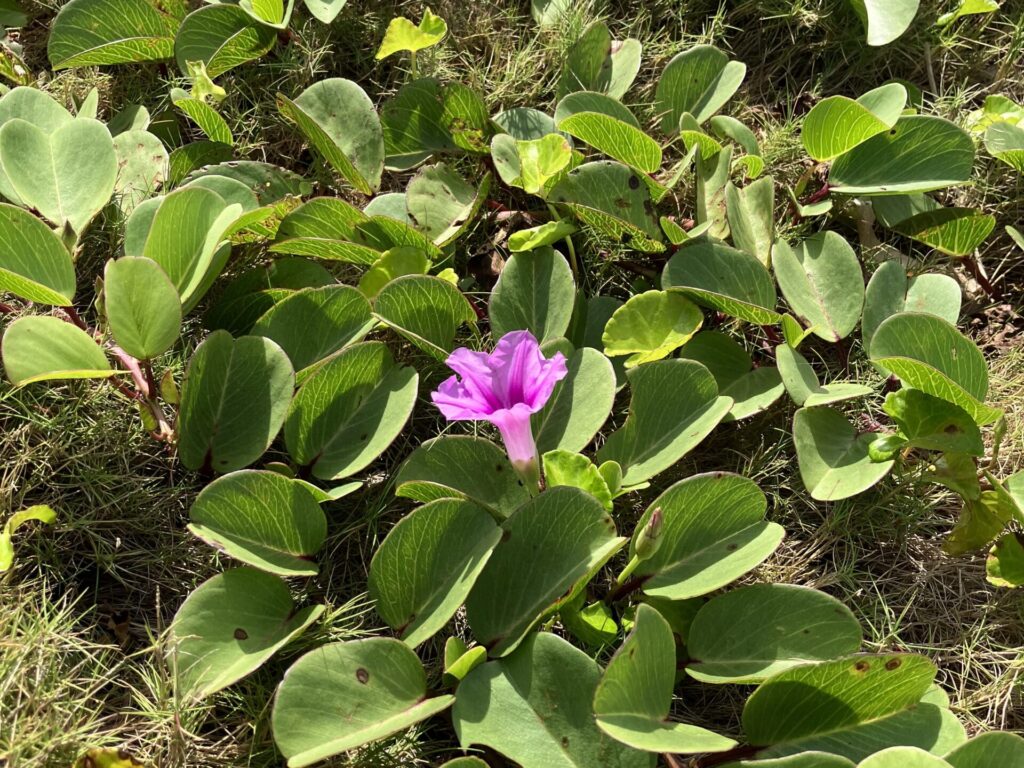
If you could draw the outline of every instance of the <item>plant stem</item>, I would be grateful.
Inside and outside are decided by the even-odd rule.
[[[616,587],[621,587],[633,573],[641,561],[638,556],[634,555],[623,570],[616,579]]]
[[[983,272],[975,257],[972,255],[962,259],[965,267],[972,277],[981,287],[989,297],[994,300],[1000,300],[1002,296],[993,285]]]
[[[410,72],[412,80],[414,81],[418,78],[417,55],[417,51],[410,51]]]
[[[570,235],[565,237],[565,241],[569,254],[569,260],[572,273],[578,283],[579,277],[579,272],[577,258],[573,243]],[[548,204],[548,209],[553,221],[559,221],[559,217],[553,205]]]

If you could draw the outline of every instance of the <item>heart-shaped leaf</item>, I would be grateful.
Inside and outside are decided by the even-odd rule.
[[[60,306],[71,306],[76,289],[74,264],[69,253],[57,235],[39,219],[21,208],[6,204],[0,204],[0,291],[10,292],[27,301]]]
[[[603,337],[605,353],[610,356],[631,355],[624,363],[627,369],[664,358],[689,341],[703,323],[703,315],[698,307],[680,293],[654,290],[635,295],[614,313],[606,325]]]
[[[595,765],[610,768],[653,768],[654,756],[629,748],[609,737],[596,727],[592,707],[593,696],[601,676],[600,667],[586,654],[559,637],[548,633],[536,633],[526,639],[516,653],[478,666],[459,685],[452,719],[461,745],[465,748],[478,744],[489,746],[525,768],[590,768]]]
[[[285,439],[289,452],[300,466],[310,466],[313,476],[327,480],[337,480],[362,470],[383,452],[402,430],[412,411],[417,392],[418,376],[413,368],[396,364],[386,346],[378,342],[367,342],[349,347],[329,358],[307,378],[293,400],[285,424]]]
[[[680,600],[707,594],[728,584],[763,562],[779,545],[785,533],[780,525],[765,520],[766,497],[753,481],[738,475],[720,472],[692,476],[673,485],[652,503],[637,523],[629,551],[634,555],[637,540],[655,510],[661,510],[662,519],[661,544],[652,556],[640,562],[634,573],[646,594],[673,600]]]
[[[91,378],[107,378],[114,374],[102,349],[88,333],[58,318],[49,316],[26,316],[17,319],[6,328],[2,344],[2,359],[8,377],[15,386],[22,386],[36,381]]]
[[[717,383],[709,371],[694,361],[674,359],[650,363],[633,369],[628,375],[632,394],[627,419],[621,428],[611,434],[597,455],[598,462],[615,461],[623,468],[623,484],[627,486],[642,482],[666,469],[695,447],[711,432],[732,406],[731,398],[719,397]]]
[[[390,21],[383,40],[375,56],[378,61],[398,52],[405,51],[414,52],[436,45],[444,38],[448,30],[446,22],[427,8],[418,25],[403,17],[395,17]]]
[[[47,44],[48,58],[54,70],[76,67],[170,59],[174,54],[174,38],[177,27],[176,20],[145,0],[73,0],[61,8],[57,16],[53,19]]]
[[[441,499],[426,504],[401,520],[390,532],[374,556],[369,569],[369,593],[376,603],[377,611],[411,648],[435,635],[452,617],[464,601],[502,535],[492,516],[484,509],[469,501],[454,499]]]
[[[489,309],[492,334],[496,339],[513,330],[529,330],[542,343],[564,336],[571,318],[575,294],[575,285],[569,265],[561,254],[549,248],[514,254],[506,263],[491,294]]]
[[[713,598],[700,609],[694,618],[687,637],[687,651],[697,662],[687,666],[687,674],[701,681],[712,683],[745,683],[760,682],[786,669],[803,663],[828,660],[858,651],[862,641],[861,628],[853,613],[838,600],[822,592],[800,586],[783,584],[757,584],[739,588]]]
[[[237,5],[227,3],[202,6],[187,16],[178,29],[174,45],[174,56],[181,72],[186,75],[190,75],[188,62],[203,62],[209,77],[214,78],[244,63],[259,58],[274,46],[277,38],[276,30],[272,27],[255,21],[250,14]]]
[[[58,228],[68,224],[75,233],[81,233],[89,222],[109,200],[113,192],[118,170],[113,140],[103,123],[87,118],[79,118],[65,124],[50,133],[26,120],[15,118],[4,123],[0,133],[0,152],[4,172],[20,200],[27,206],[35,209]]]
[[[542,460],[545,487],[568,486],[578,488],[597,499],[610,512],[613,508],[612,494],[607,482],[596,465],[583,455],[562,450],[555,450],[543,453]]]
[[[275,472],[256,470],[242,470],[222,476],[205,487],[191,507],[189,529],[193,534],[238,560],[266,571],[284,576],[308,576],[317,574],[317,566],[309,559],[321,548],[326,534],[326,518],[315,498],[299,483]]]
[[[801,477],[812,498],[822,501],[834,501],[857,495],[881,481],[892,469],[894,461],[873,462],[869,457],[868,448],[878,435],[872,433],[858,434],[854,426],[838,411],[825,407],[799,409],[794,416],[793,433]]]
[[[859,260],[853,249],[843,237],[834,232],[826,231],[812,236],[793,248],[784,241],[778,241],[772,253],[772,265],[780,287],[787,302],[798,316],[806,321],[815,335],[828,341],[837,342],[850,334],[860,320],[864,299],[864,280]]]
[[[744,64],[730,60],[726,54],[711,45],[697,45],[675,56],[666,67],[659,79],[655,96],[655,111],[661,115],[661,131],[667,135],[675,133],[679,127],[680,118],[685,112],[693,115],[698,124],[702,124],[715,114],[734,94],[745,78],[746,68]]]
[[[466,602],[467,618],[475,636],[493,657],[511,653],[540,619],[558,609],[576,589],[586,583],[596,572],[627,540],[617,536],[614,523],[599,501],[575,488],[563,486],[550,489],[522,505],[503,525],[503,537],[480,574]],[[525,561],[532,563],[529,569],[522,568]]]
[[[215,331],[197,348],[190,361],[182,388],[178,426],[178,451],[183,464],[190,469],[206,468],[223,473],[242,468],[257,460],[269,446],[283,424],[294,385],[293,368],[284,351],[272,340],[248,336],[235,340],[225,331]]]
[[[318,605],[296,610],[287,584],[279,578],[249,567],[232,568],[210,578],[189,595],[176,613],[171,630],[170,655],[176,673],[175,682],[179,695],[187,699],[199,700],[240,680],[258,668],[274,654],[315,622],[324,611],[324,606]]]
[[[596,690],[593,704],[598,727],[614,739],[637,749],[658,753],[710,753],[726,751],[737,745],[735,741],[698,726],[668,721],[676,670],[675,640],[670,625],[654,607],[641,603],[637,608],[633,630],[613,656]]]
[[[539,452],[543,453],[551,450],[580,451],[591,441],[611,413],[616,389],[615,371],[607,358],[595,349],[584,347],[567,356],[567,376],[558,384],[544,408],[533,416],[532,426]]]
[[[425,352],[443,360],[451,351],[456,331],[464,323],[476,323],[476,314],[468,300],[452,283],[437,277],[422,275],[407,275],[391,281],[379,294],[374,305],[375,315],[394,330],[404,336]]]
[[[680,249],[666,264],[662,277],[662,286],[664,290],[677,289],[700,305],[716,309],[746,321],[759,324],[776,324],[780,319],[775,309],[777,298],[774,283],[764,265],[750,254],[710,240],[701,240]]]
[[[970,178],[974,159],[974,145],[969,135],[955,124],[938,117],[919,115],[903,116],[891,130],[882,132],[834,160],[828,179],[832,192],[850,195],[872,195],[931,191],[967,182]]]
[[[360,86],[350,80],[339,78],[329,78],[314,83],[293,101],[282,94],[277,95],[278,109],[284,117],[295,124],[313,147],[329,164],[360,192],[369,196],[378,189],[384,165],[385,147],[380,120],[372,102]]]
[[[530,498],[530,494],[519,479],[503,450],[491,442],[479,438],[464,436],[443,436],[428,441],[415,450],[400,468],[396,478],[396,495],[426,502],[438,499],[469,499],[500,517],[507,517]]]
[[[374,325],[368,301],[359,290],[351,286],[335,284],[297,291],[275,305],[254,324],[251,335],[265,337],[274,341],[284,350],[297,373],[341,349],[362,339]]]
[[[148,360],[166,351],[177,341],[180,332],[182,315],[180,302],[177,291],[166,274],[156,262],[143,257],[124,257],[107,262],[104,274],[104,305],[111,332],[118,344],[130,355],[142,360]]]
[[[988,370],[981,349],[949,323],[933,315],[916,312],[904,312],[892,316],[880,324],[871,341],[871,360],[896,374],[906,385],[956,404],[969,413],[979,425],[989,424],[999,418],[1001,411],[985,405],[984,400],[988,392]]]
[[[277,690],[272,711],[272,725],[275,742],[287,759],[289,768],[300,768],[401,731],[449,707],[455,699],[450,695],[427,698],[425,671],[415,653],[399,640],[381,637],[328,644],[303,655],[286,673]]]

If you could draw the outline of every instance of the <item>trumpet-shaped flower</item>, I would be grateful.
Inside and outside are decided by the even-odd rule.
[[[535,337],[528,331],[514,331],[502,337],[491,353],[477,352],[464,348],[456,349],[445,362],[456,374],[442,383],[432,395],[432,401],[449,421],[480,420],[494,424],[500,432],[512,464],[521,475],[535,481],[538,476],[537,451],[531,427],[531,416],[545,406],[556,384],[567,375],[565,356],[558,352],[550,359],[545,358]]]

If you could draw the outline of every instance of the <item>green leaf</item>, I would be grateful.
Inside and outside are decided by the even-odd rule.
[[[630,109],[617,100],[604,94],[587,91],[571,93],[560,99],[556,106],[552,131],[557,130],[557,125],[573,115],[585,113],[595,113],[614,118],[640,130],[640,123]]]
[[[762,178],[743,188],[737,188],[731,182],[726,185],[725,192],[727,218],[730,226],[732,241],[735,247],[756,257],[759,262],[767,266],[771,263],[773,246],[775,239],[774,208],[775,203],[774,180],[771,176]]]
[[[72,304],[76,288],[75,269],[71,256],[57,235],[39,219],[21,208],[0,203],[0,291],[10,292],[27,301],[58,306],[68,306]]]
[[[125,238],[125,255],[150,258],[162,268],[178,292],[185,313],[189,312],[209,289],[230,255],[230,243],[224,240],[228,228],[241,212],[241,205],[229,205],[215,192],[197,187],[177,189],[165,197],[148,200],[136,207],[126,223]]]
[[[793,434],[802,481],[813,498],[820,501],[835,501],[857,495],[878,483],[891,471],[894,461],[872,462],[868,454],[868,446],[878,436],[871,433],[859,434],[840,412],[825,406],[799,409],[794,416]]]
[[[680,118],[685,112],[693,115],[698,124],[702,124],[719,111],[738,89],[745,77],[747,67],[740,62],[730,61],[727,55],[711,45],[697,45],[675,56],[666,67],[658,82],[655,97],[655,112],[661,115],[661,131],[669,136],[678,130]]]
[[[991,155],[1024,174],[1024,127],[1006,122],[999,122],[989,127],[984,138],[986,148]]]
[[[457,329],[464,323],[476,323],[476,313],[464,295],[451,283],[441,278],[423,275],[407,275],[391,281],[379,294],[374,305],[375,316],[424,351],[443,361],[451,351]]]
[[[574,487],[584,491],[602,503],[606,510],[611,511],[613,507],[612,495],[606,481],[596,466],[585,456],[565,450],[556,450],[543,453],[542,460],[546,488],[565,486]]]
[[[991,234],[995,227],[995,217],[970,208],[944,208],[922,194],[922,202],[926,201],[921,211],[907,218],[890,223],[884,220],[881,202],[892,198],[875,198],[874,207],[884,223],[898,233],[930,246],[943,253],[956,257],[971,255]]]
[[[305,197],[312,193],[313,185],[294,172],[268,163],[245,160],[235,160],[205,167],[189,176],[186,182],[191,183],[200,177],[209,175],[226,176],[244,183],[256,194],[260,205],[265,205],[282,200],[288,197]]]
[[[941,15],[935,23],[939,26],[948,26],[964,16],[984,14],[994,12],[1000,9],[999,3],[994,0],[961,0],[955,10]]]
[[[913,21],[921,0],[849,0],[850,4],[860,18],[866,32],[868,46],[884,46],[894,41],[905,33]]]
[[[747,418],[765,410],[781,397],[785,390],[778,369],[769,367],[753,368],[753,361],[745,349],[726,334],[716,331],[703,331],[694,336],[679,353],[680,357],[701,363],[710,370],[718,384],[720,396],[733,398],[733,406],[723,421],[732,421]]]
[[[369,217],[357,208],[338,198],[317,197],[307,201],[290,212],[280,224],[274,242],[269,249],[273,252],[313,256],[317,258],[344,261],[357,264],[373,265],[382,255],[381,251],[358,242],[357,226],[370,221]]]
[[[175,685],[179,696],[185,699],[199,700],[234,683],[250,674],[317,620],[324,611],[324,606],[318,605],[296,610],[287,584],[279,578],[252,568],[241,567],[231,569],[210,578],[189,595],[176,614],[172,625],[169,654],[175,671]]]
[[[386,152],[386,168],[397,170],[408,170],[423,162],[436,152],[451,151],[457,148],[452,134],[453,116],[446,113],[445,104],[449,91],[441,82],[433,78],[422,78],[403,85],[394,96],[382,105],[380,115]]]
[[[622,466],[625,486],[641,483],[671,466],[701,442],[727,413],[732,405],[731,398],[719,397],[717,384],[708,370],[694,361],[672,359],[647,364],[631,370],[628,375],[632,394],[627,419],[621,428],[611,434],[597,455],[599,464],[612,459]]]
[[[438,499],[468,499],[503,518],[509,516],[530,498],[530,494],[520,481],[502,449],[490,441],[468,436],[443,436],[425,442],[411,454],[399,470],[395,482],[397,496],[427,502]]]
[[[7,519],[0,534],[0,574],[8,571],[13,564],[14,556],[14,551],[12,539],[13,533],[26,522],[35,521],[51,525],[56,521],[57,514],[52,508],[46,505],[35,505],[14,513]]]
[[[868,351],[875,333],[883,321],[893,315],[904,312],[912,312],[932,314],[954,325],[958,321],[961,304],[961,289],[956,280],[948,275],[938,274],[921,274],[909,279],[899,260],[890,260],[881,264],[869,282],[866,291],[861,331],[864,344]]]
[[[191,507],[189,530],[198,537],[234,558],[265,571],[284,576],[314,576],[319,571],[310,558],[322,547],[326,533],[326,519],[317,501],[301,484],[275,472],[258,470],[242,470],[222,476],[205,487]]]
[[[345,7],[347,0],[304,0],[306,8],[313,17],[325,24],[331,24],[337,17]]]
[[[486,649],[478,645],[469,648],[457,637],[448,637],[445,646],[445,659],[444,674],[446,680],[451,679],[461,682],[470,672],[486,660]]]
[[[551,116],[537,109],[526,107],[517,107],[500,112],[491,119],[502,130],[509,134],[515,139],[525,141],[539,139],[548,134],[557,132],[554,121]]]
[[[488,512],[470,501],[454,499],[439,499],[421,507],[402,519],[390,532],[374,556],[369,569],[369,592],[380,615],[410,647],[416,647],[440,631],[463,603],[503,534]]]
[[[742,760],[738,762],[728,764],[728,768],[857,768],[853,762],[844,757],[816,751],[808,751],[785,757],[763,760]]]
[[[754,568],[770,556],[782,541],[785,531],[780,525],[765,520],[767,498],[753,481],[735,474],[716,472],[689,477],[674,484],[652,503],[637,523],[629,551],[634,555],[637,538],[655,510],[660,509],[663,519],[660,546],[652,556],[640,562],[634,573],[641,580],[644,593],[652,596],[680,600],[707,594],[728,584]]]
[[[592,700],[601,676],[600,667],[584,653],[557,636],[547,633],[537,633],[527,638],[515,654],[478,666],[459,685],[452,717],[459,742],[464,749],[474,744],[487,745],[525,768],[653,768],[654,757],[623,746],[598,729],[593,717]]]
[[[439,44],[449,30],[444,19],[434,14],[427,8],[418,26],[405,17],[396,17],[390,21],[383,40],[375,56],[376,60],[381,60],[397,52],[406,51],[414,52]]]
[[[251,334],[273,340],[285,351],[297,373],[341,349],[362,339],[374,325],[368,300],[355,287],[333,284],[325,286],[297,291],[275,305],[254,324]]]
[[[1009,765],[1024,760],[1024,739],[1019,735],[1007,732],[987,732],[977,736],[945,755],[945,759],[952,768],[991,768],[1002,763]]]
[[[858,768],[949,768],[949,764],[940,758],[915,747],[898,746],[888,748],[867,757],[859,764]]]
[[[156,136],[142,129],[129,129],[114,135],[113,142],[118,166],[118,170],[113,193],[115,202],[122,213],[129,214],[139,204],[151,196],[169,179],[169,157],[162,143]]]
[[[666,264],[662,277],[662,286],[664,290],[676,289],[699,304],[756,324],[775,324],[781,319],[775,309],[777,298],[774,283],[767,269],[756,257],[718,242],[702,240],[680,249]]]
[[[577,232],[577,227],[569,219],[558,219],[528,229],[520,230],[510,235],[507,242],[510,251],[514,253],[536,250],[556,243],[561,240],[565,239]]]
[[[540,454],[551,450],[580,451],[587,446],[607,419],[613,407],[616,385],[614,369],[606,357],[595,349],[584,347],[569,355],[567,361],[567,376],[557,384],[546,406],[532,417],[533,432]]]
[[[994,585],[1002,587],[1019,587],[1024,586],[1024,536],[1016,532],[1006,532],[996,543],[989,553],[986,566],[987,580]]]
[[[54,70],[76,67],[171,59],[174,54],[174,38],[177,27],[176,20],[159,10],[146,0],[73,0],[62,7],[52,24],[47,44],[48,58]]]
[[[668,721],[675,679],[676,663],[675,641],[669,623],[653,608],[642,603],[638,606],[633,630],[609,662],[595,693],[593,706],[599,728],[614,739],[637,749],[658,753],[703,753],[724,752],[736,746],[736,742],[700,727]]]
[[[102,349],[88,333],[58,318],[50,316],[26,316],[17,319],[5,328],[2,345],[2,359],[8,377],[15,386],[23,386],[36,381],[93,378],[107,378],[114,374]]]
[[[78,235],[111,198],[117,175],[117,160],[111,136],[103,124],[89,118],[79,118],[65,124],[50,133],[27,120],[17,118],[4,122],[0,134],[0,155],[3,159],[3,170],[21,202],[35,210],[60,229],[67,222]]]
[[[287,29],[296,0],[239,0],[239,7],[243,8],[247,13],[260,23],[279,30]]]
[[[809,407],[825,405],[872,394],[872,389],[865,385],[848,382],[833,383],[822,386],[812,366],[799,352],[788,345],[783,344],[776,347],[776,359],[782,380],[787,391],[797,405]]]
[[[969,135],[953,123],[933,116],[913,115],[902,117],[891,130],[878,134],[836,159],[832,165],[829,178],[830,188],[834,193],[852,195],[873,195],[932,191],[967,182],[970,178],[974,159],[974,145]]]
[[[606,356],[630,355],[625,364],[627,369],[664,358],[688,342],[699,329],[704,318],[698,307],[680,293],[654,290],[632,296],[623,306],[616,310],[605,327],[603,338]]]
[[[899,427],[902,434],[912,446],[929,450],[970,454],[979,457],[985,453],[980,430],[968,413],[954,404],[914,389],[903,389],[887,395],[883,408]]]
[[[450,695],[427,698],[425,673],[415,653],[399,640],[381,637],[327,644],[306,653],[287,671],[277,690],[272,712],[272,727],[275,741],[290,768],[300,768],[401,731],[449,707],[455,699]]]
[[[613,41],[606,23],[598,21],[588,26],[570,48],[557,85],[557,95],[559,99],[568,94],[581,91],[599,92],[617,100],[622,98],[634,81],[639,70],[642,47],[640,42],[632,38],[621,41]]]
[[[233,152],[231,146],[208,141],[198,141],[173,149],[169,156],[169,179],[172,184],[178,184],[193,172],[208,165],[232,160]]]
[[[469,184],[457,173],[442,163],[421,168],[406,187],[406,202],[409,217],[413,225],[439,246],[443,247],[456,239],[474,219],[489,191],[491,178],[489,174],[484,176],[478,189]]]
[[[926,693],[936,674],[935,665],[925,657],[908,654],[886,654],[882,655],[856,655],[821,663],[802,665],[779,673],[760,686],[748,699],[743,712],[743,727],[750,742],[756,745],[767,745],[849,729],[914,707]]]
[[[215,331],[198,347],[190,360],[182,387],[181,402],[177,427],[179,456],[186,467],[195,470],[205,468],[224,473],[245,467],[258,459],[270,445],[284,421],[294,385],[293,368],[284,351],[272,340],[248,336],[235,340],[225,331]]]
[[[861,628],[853,613],[839,601],[823,592],[800,586],[783,584],[757,584],[737,589],[713,598],[701,608],[692,622],[686,643],[689,655],[698,661],[687,666],[687,674],[705,683],[750,683],[763,681],[782,671],[806,662],[825,661],[858,651],[862,641]]]
[[[28,16],[21,8],[18,2],[14,0],[3,0],[0,3],[0,26],[16,28],[24,26],[28,21]]]
[[[519,187],[531,194],[544,195],[547,184],[569,165],[572,158],[572,149],[567,139],[560,133],[550,133],[538,139],[526,141],[518,140],[507,134],[498,134],[491,139],[491,154],[495,167],[503,181],[508,185]]]
[[[400,433],[410,416],[416,399],[418,376],[413,368],[396,364],[386,346],[379,342],[367,342],[349,347],[329,358],[307,378],[291,403],[284,429],[285,439],[289,452],[300,466],[309,466],[314,477],[326,480],[337,480],[362,470],[381,454]]]
[[[149,259],[141,257],[123,257],[108,261],[104,274],[104,306],[111,333],[119,345],[130,355],[141,360],[148,360],[166,351],[177,341],[180,332],[182,316],[180,300],[176,289],[159,265]]]
[[[599,161],[587,163],[572,170],[554,186],[549,195],[549,201],[563,205],[585,224],[605,237],[627,245],[632,249],[648,252],[661,252],[664,247],[649,188],[640,175],[625,165],[612,161]]]
[[[277,106],[282,115],[296,125],[318,154],[360,192],[369,196],[379,188],[384,164],[385,148],[381,123],[372,102],[360,86],[352,81],[341,78],[330,78],[314,83],[293,101],[282,94],[277,94]]]
[[[208,77],[214,78],[238,66],[259,58],[272,48],[277,39],[277,33],[274,28],[257,22],[242,8],[234,4],[220,3],[199,8],[187,16],[178,29],[174,44],[174,56],[180,71],[185,75],[189,74],[188,62],[205,62]]]
[[[556,611],[577,588],[581,588],[627,540],[617,536],[614,523],[599,501],[577,489],[563,486],[550,489],[522,505],[503,525],[503,538],[480,574],[466,602],[467,618],[474,635],[491,656],[503,656],[513,651],[541,618]],[[530,562],[531,568],[523,569],[523,562]]]
[[[907,101],[906,87],[898,83],[889,83],[866,94],[856,101],[844,96],[833,96],[818,102],[804,118],[801,137],[805,149],[812,158],[819,162],[831,161],[871,138],[892,128],[901,116]]]
[[[951,402],[966,410],[979,425],[991,424],[1002,413],[998,409],[987,406],[983,403],[988,391],[988,370],[982,353],[978,347],[949,323],[932,315],[918,312],[903,312],[890,317],[880,325],[871,340],[870,350],[871,360],[891,371],[906,385]]]
[[[230,146],[235,142],[226,121],[220,114],[202,99],[189,97],[186,92],[180,89],[172,89],[171,98],[175,106],[179,109],[197,125],[210,140]]]
[[[610,157],[645,173],[652,174],[660,169],[662,158],[661,148],[659,144],[636,127],[613,117],[595,112],[579,112],[558,122],[558,128]]]
[[[798,316],[806,321],[817,336],[831,342],[837,342],[849,335],[860,320],[864,299],[864,281],[859,260],[853,249],[843,237],[834,232],[826,231],[812,236],[793,248],[784,241],[778,241],[772,253],[772,265],[785,299]]]
[[[549,247],[513,255],[507,261],[491,294],[489,309],[492,334],[496,339],[513,330],[530,330],[542,344],[563,336],[568,328],[572,313],[575,289],[572,273],[564,257]]]

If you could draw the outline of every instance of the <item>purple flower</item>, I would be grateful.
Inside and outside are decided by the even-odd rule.
[[[531,428],[531,415],[542,409],[549,399],[556,384],[567,375],[565,356],[558,352],[550,359],[545,358],[535,337],[528,331],[515,331],[502,336],[492,353],[477,352],[458,347],[445,362],[457,375],[445,380],[432,395],[432,401],[449,421],[482,420],[494,424],[500,431],[513,466],[524,476],[537,477],[537,452]]]

